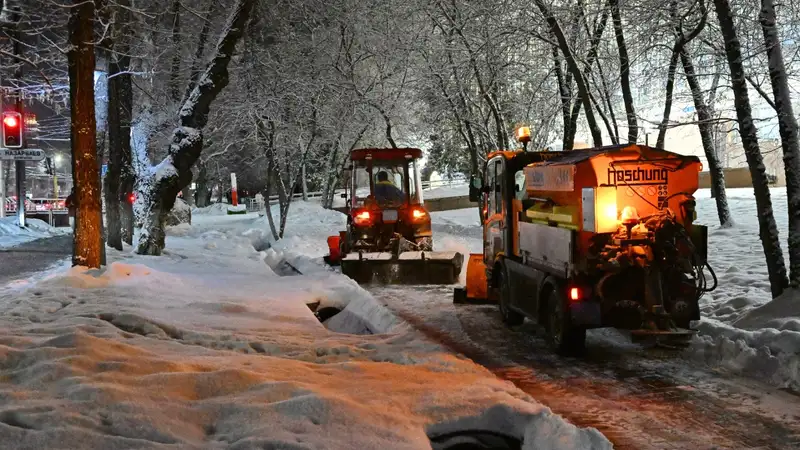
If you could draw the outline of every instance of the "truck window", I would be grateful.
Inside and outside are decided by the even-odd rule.
[[[526,190],[525,179],[525,175],[522,169],[515,173],[514,177],[515,183],[515,195],[516,199],[521,200],[525,200],[527,196]]]
[[[490,186],[494,189],[496,179],[495,172],[495,163],[489,163],[486,168],[486,186]],[[495,200],[494,195],[486,195],[487,202],[486,209],[488,215],[492,215],[494,212],[494,208]]]
[[[502,214],[503,209],[502,204],[503,187],[502,186],[504,177],[503,176],[503,161],[498,158],[493,165],[495,169],[494,184],[494,208],[493,213],[498,214]]]

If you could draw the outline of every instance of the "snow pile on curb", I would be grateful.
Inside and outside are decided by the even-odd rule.
[[[0,218],[0,248],[18,245],[37,239],[69,234],[72,231],[68,228],[55,228],[40,219],[26,218],[27,227],[23,228],[19,227],[18,220],[15,216],[13,217]]]
[[[202,217],[170,234],[162,257],[146,257],[108,250],[109,266],[102,270],[70,269],[24,290],[0,294],[0,353],[5,361],[0,370],[0,396],[3,400],[0,440],[1,448],[160,448],[167,445],[183,448],[386,448],[409,449],[430,448],[428,432],[437,427],[489,426],[525,439],[525,448],[612,448],[597,430],[576,428],[483,368],[443,351],[438,346],[383,320],[381,314],[364,314],[371,326],[387,334],[359,335],[336,333],[323,327],[305,304],[317,300],[365,311],[377,304],[353,283],[319,265],[315,272],[310,256],[290,255],[287,260],[308,271],[302,275],[275,274],[266,263],[286,259],[279,249],[255,252],[248,237],[240,235],[262,219],[248,215],[235,218]]]
[[[800,390],[800,301],[796,292],[790,291],[775,300],[771,298],[763,251],[759,237],[755,203],[752,188],[727,190],[731,214],[735,221],[734,228],[724,229],[719,227],[715,203],[706,190],[698,192],[698,215],[701,222],[709,226],[709,260],[718,277],[719,286],[714,292],[706,294],[701,301],[702,319],[698,327],[700,333],[687,353],[690,358],[716,368],[764,380],[778,387]],[[783,248],[786,256],[787,219],[786,191],[782,188],[775,188],[770,191]]]
[[[192,213],[194,215],[227,215],[227,210],[228,204],[224,203],[214,203],[209,206],[201,208],[193,208]]]

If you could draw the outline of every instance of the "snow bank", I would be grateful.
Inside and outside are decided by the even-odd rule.
[[[452,197],[467,196],[469,193],[469,186],[466,182],[461,184],[439,187],[423,191],[423,199],[447,198]]]
[[[191,224],[169,229],[163,257],[146,257],[108,250],[109,266],[103,270],[70,269],[22,291],[0,294],[0,398],[0,448],[162,448],[167,445],[183,448],[430,448],[428,435],[433,431],[486,426],[525,439],[525,448],[611,448],[597,430],[576,428],[482,367],[448,353],[397,323],[381,322],[388,316],[370,313],[380,306],[353,282],[313,263],[313,256],[292,253],[275,245],[262,253],[252,248],[252,237],[241,234],[265,224],[264,219],[251,214],[231,217],[200,216]],[[361,335],[337,333],[322,326],[306,305],[318,301],[338,304],[362,313],[377,334]],[[287,261],[306,272],[301,275],[283,275],[270,269],[276,261]],[[313,216],[320,226],[319,211]]]
[[[71,230],[67,228],[54,228],[42,220],[29,218],[26,219],[27,225],[26,229],[18,226],[18,218],[15,216],[13,217],[0,218],[0,248],[19,245],[37,239],[69,234]]]
[[[191,211],[193,215],[227,215],[227,210],[228,204],[224,203],[214,203],[209,206],[202,208],[195,208]]]
[[[763,251],[759,237],[754,195],[751,188],[727,190],[732,217],[737,222],[733,228],[724,229],[719,227],[714,199],[710,198],[708,190],[697,192],[699,221],[709,226],[709,260],[719,279],[719,288],[701,298],[702,319],[698,327],[700,335],[693,343],[687,356],[716,368],[765,380],[776,386],[796,390],[800,389],[800,304],[797,292],[790,291],[772,302]],[[771,192],[776,221],[779,229],[785,256],[788,218],[785,188],[773,188]]]

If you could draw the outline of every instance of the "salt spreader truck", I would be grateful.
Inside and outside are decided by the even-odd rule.
[[[526,316],[544,327],[554,349],[561,354],[583,350],[587,328],[613,327],[628,331],[634,341],[648,340],[669,347],[686,345],[694,333],[689,322],[700,319],[699,298],[716,287],[717,279],[707,262],[707,227],[697,224],[694,195],[702,167],[699,159],[641,145],[628,145],[559,152],[496,152],[489,155],[483,175],[471,177],[470,199],[483,205],[483,254],[469,255],[466,286],[454,289],[454,302],[498,302],[503,322],[511,326],[521,324]],[[708,287],[704,269],[708,267],[714,286]]]
[[[464,256],[458,252],[434,252],[430,215],[424,205],[417,161],[422,157],[422,150],[415,148],[367,148],[353,150],[350,155],[350,164],[345,171],[345,193],[341,195],[346,201],[347,229],[328,238],[329,254],[325,259],[330,265],[340,265],[342,273],[362,284],[453,284],[458,282]]]

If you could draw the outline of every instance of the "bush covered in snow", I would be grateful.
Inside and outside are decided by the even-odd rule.
[[[182,198],[177,198],[173,208],[167,216],[165,224],[167,226],[174,226],[182,224],[191,224],[192,213],[192,209]]]
[[[229,215],[246,214],[247,212],[246,206],[242,204],[237,204],[239,205],[228,205],[227,210],[227,214]]]

